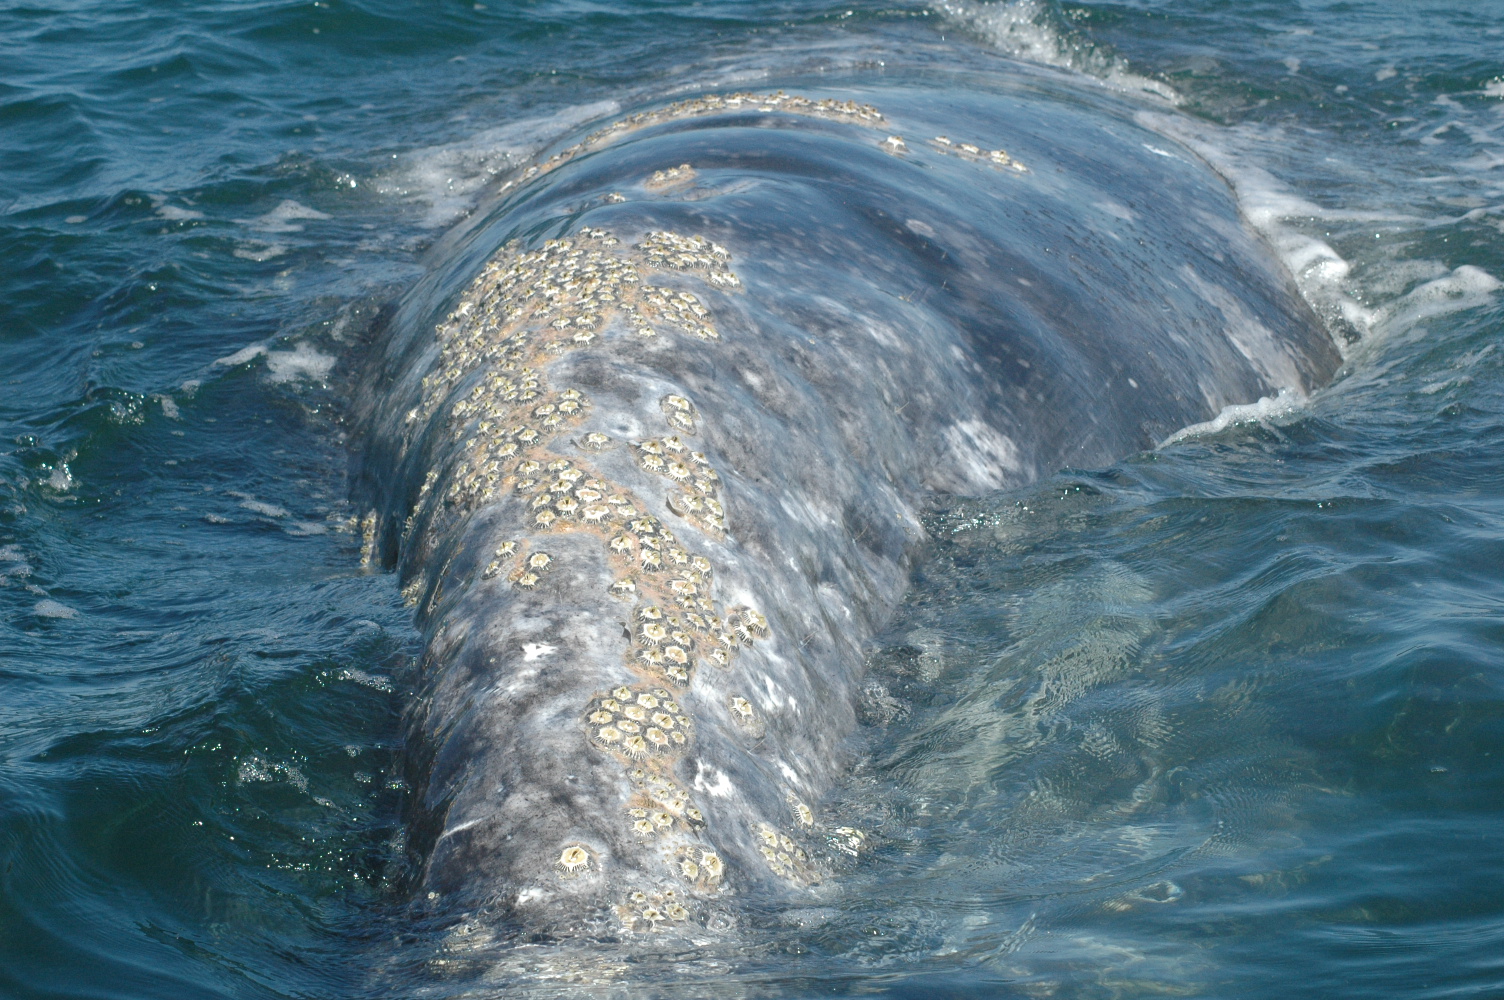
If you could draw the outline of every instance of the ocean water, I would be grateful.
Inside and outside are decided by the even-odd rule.
[[[780,75],[881,76],[893,65],[1042,66],[1134,101],[1138,121],[1186,144],[1220,172],[1344,348],[1347,363],[1328,389],[1233,410],[1106,469],[1067,469],[1027,489],[935,501],[910,596],[872,650],[849,775],[826,803],[869,831],[873,845],[838,897],[767,920],[715,989],[734,995],[1339,997],[1504,995],[1504,308],[1504,4],[1489,2],[1013,2],[867,6],[800,1],[727,3],[83,3],[0,10],[0,823],[0,996],[22,998],[383,997],[485,995],[441,963],[445,929],[412,920],[404,901],[417,858],[404,837],[403,727],[420,641],[393,577],[367,558],[349,498],[346,399],[372,319],[425,271],[427,249],[530,157],[613,112],[703,89],[753,88]]]

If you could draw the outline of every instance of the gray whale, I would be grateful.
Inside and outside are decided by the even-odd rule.
[[[653,107],[609,123],[511,179],[491,207],[442,244],[431,271],[387,317],[364,383],[359,478],[371,499],[371,545],[400,571],[426,630],[421,696],[412,709],[413,844],[424,858],[414,897],[482,941],[703,941],[736,924],[748,905],[828,893],[873,845],[821,802],[840,774],[867,642],[900,600],[924,536],[918,513],[929,495],[1013,488],[1064,467],[1102,466],[1234,404],[1322,384],[1340,363],[1333,343],[1268,251],[1243,223],[1227,186],[1189,151],[1133,123],[1131,106],[1049,80],[988,90],[918,81],[708,96]]]

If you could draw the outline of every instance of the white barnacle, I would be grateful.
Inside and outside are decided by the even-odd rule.
[[[564,848],[555,864],[556,869],[562,877],[571,878],[588,869],[591,861],[589,853],[585,848],[579,845],[571,845]]]

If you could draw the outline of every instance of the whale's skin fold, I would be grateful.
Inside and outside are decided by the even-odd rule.
[[[867,642],[900,600],[924,535],[918,514],[927,496],[1016,487],[1063,468],[1107,465],[1229,405],[1321,385],[1339,365],[1334,346],[1265,247],[1247,229],[1225,184],[1183,148],[1141,128],[1110,98],[1052,86],[975,90],[887,82],[843,91],[713,98],[657,108],[569,148],[518,180],[444,249],[429,275],[392,312],[370,363],[360,475],[377,509],[376,545],[400,567],[427,631],[420,697],[411,711],[415,843],[425,852],[418,897],[489,915],[496,938],[664,939],[732,926],[745,903],[827,891],[867,848],[863,835],[820,807],[841,769]]]

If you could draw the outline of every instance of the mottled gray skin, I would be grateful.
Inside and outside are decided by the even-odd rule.
[[[593,402],[586,424],[554,443],[557,454],[590,460],[716,564],[718,601],[760,608],[773,632],[722,671],[703,664],[679,700],[695,723],[694,741],[675,772],[701,809],[727,870],[720,892],[692,893],[691,935],[734,924],[747,900],[797,899],[810,888],[772,875],[758,851],[758,823],[797,833],[811,854],[809,883],[833,879],[820,844],[842,817],[820,815],[820,798],[839,777],[867,642],[900,600],[924,536],[917,514],[928,495],[1018,487],[1064,466],[1103,466],[1235,403],[1322,384],[1338,366],[1337,351],[1266,248],[1247,230],[1225,185],[1187,151],[1137,127],[1109,98],[1017,92],[1005,96],[897,87],[836,94],[875,104],[888,118],[879,128],[755,110],[671,122],[629,133],[511,191],[488,215],[445,244],[432,273],[392,314],[372,367],[362,474],[382,513],[381,550],[411,579],[422,573],[428,645],[412,725],[415,845],[426,854],[417,894],[459,914],[483,912],[495,939],[627,936],[612,908],[628,890],[674,884],[661,849],[634,836],[623,818],[628,786],[620,762],[588,745],[579,717],[592,696],[634,678],[622,662],[630,606],[605,592],[612,577],[598,540],[564,533],[544,540],[560,567],[529,592],[480,574],[498,540],[529,535],[521,502],[508,498],[446,525],[418,523],[405,546],[397,540],[426,473],[448,460],[449,436],[403,422],[436,355],[433,328],[484,261],[512,238],[530,245],[592,225],[631,245],[653,228],[707,237],[730,249],[743,289],[721,292],[688,274],[661,283],[693,290],[714,312],[719,343],[668,333],[646,340],[620,326],[547,370],[550,383],[580,387]],[[624,441],[668,433],[657,401],[669,391],[691,398],[704,418],[697,441],[723,476],[729,536],[717,541],[675,518],[664,505],[667,482],[638,469],[626,447],[586,456],[572,442],[592,428]],[[939,135],[1009,152],[1027,173],[956,155],[926,140]],[[550,866],[568,843],[589,847],[592,870],[565,880]],[[696,167],[694,181],[659,191],[643,187],[650,173],[683,163]],[[725,703],[738,693],[757,706],[758,734],[733,724]],[[791,796],[815,806],[817,828],[805,831],[790,812]],[[905,137],[903,152],[882,145],[890,134]]]

